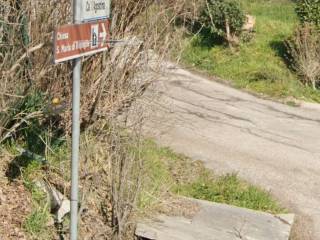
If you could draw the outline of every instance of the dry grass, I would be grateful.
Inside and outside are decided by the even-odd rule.
[[[19,1],[11,0],[4,0],[4,13],[1,17],[0,62],[0,136],[16,131],[11,126],[24,119],[17,120],[12,110],[21,104],[26,96],[40,90],[44,95],[43,101],[47,107],[43,110],[50,108],[50,101],[54,98],[59,98],[64,107],[60,123],[68,133],[70,127],[71,79],[71,63],[52,65],[52,33],[57,26],[71,22],[70,1],[52,1],[48,2],[28,0]],[[108,52],[90,57],[86,57],[83,61],[81,107],[82,126],[86,127],[96,120],[102,118],[119,115],[129,107],[134,100],[142,94],[153,78],[146,75],[142,78],[136,73],[146,71],[150,57],[150,49],[156,51],[159,57],[159,62],[166,55],[171,43],[172,22],[174,21],[176,4],[167,5],[154,3],[148,0],[134,1],[123,1],[113,3],[113,13],[111,39],[116,40],[123,40],[135,39],[135,41],[126,42],[120,47],[114,47]]]
[[[315,91],[317,88],[317,86],[320,80],[320,35],[316,27],[308,24],[304,24],[306,25],[301,26],[296,30],[294,36],[287,43],[292,59],[293,67],[301,77],[302,80],[305,85],[310,85]]]

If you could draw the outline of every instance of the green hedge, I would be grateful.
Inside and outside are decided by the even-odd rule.
[[[320,24],[320,0],[297,0],[297,4],[296,11],[302,23],[311,23],[317,25],[319,28]]]
[[[208,0],[207,4],[204,4],[200,19],[201,23],[206,27],[211,29],[212,32],[217,34],[221,36],[225,36],[226,32],[226,21],[230,22],[229,23],[231,33],[236,35],[240,33],[243,26],[245,22],[245,15],[241,8],[239,2],[234,0]]]

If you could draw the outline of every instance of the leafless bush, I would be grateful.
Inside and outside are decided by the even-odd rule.
[[[304,84],[311,85],[315,89],[317,88],[317,84],[320,80],[320,33],[316,28],[309,24],[305,24],[297,29],[293,37],[287,43],[287,44],[294,68],[301,77]]]
[[[0,114],[0,138],[9,132],[17,129],[11,129],[12,125],[17,124],[12,110],[23,101],[25,97],[35,90],[41,90],[45,93],[53,93],[53,87],[60,84],[60,86],[59,92],[66,92],[67,90],[60,90],[68,88],[68,83],[70,80],[70,68],[66,65],[52,66],[51,42],[52,34],[54,27],[69,21],[67,17],[70,13],[70,1],[63,0],[59,1],[32,1],[25,0],[21,1],[11,0],[1,0],[0,5],[2,13],[0,16]],[[22,117],[20,121],[24,121]]]
[[[13,116],[10,116],[10,108],[23,100],[26,95],[30,94],[35,90],[40,90],[46,94],[47,105],[53,97],[58,97],[66,107],[63,117],[63,125],[65,129],[70,129],[71,63],[52,65],[52,33],[57,26],[71,22],[70,0],[57,0],[48,2],[31,0],[1,0],[1,9],[5,9],[1,19],[0,29],[1,33],[0,38],[0,108],[1,120],[0,137],[9,130]],[[141,59],[148,60],[149,49],[156,50],[160,60],[167,53],[173,40],[171,35],[173,26],[177,13],[184,15],[181,6],[185,6],[185,1],[163,3],[151,0],[129,1],[114,1],[113,8],[112,39],[116,40],[136,38],[136,42],[131,44],[130,48],[124,48],[120,51],[113,48],[107,53],[85,58],[83,66],[82,79],[82,123],[85,128],[99,116],[107,114],[117,114],[146,87],[148,80],[145,76],[143,80],[135,78],[135,74],[147,66]]]

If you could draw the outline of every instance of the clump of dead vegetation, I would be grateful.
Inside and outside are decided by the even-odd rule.
[[[139,147],[141,140],[141,128],[144,118],[143,109],[146,105],[136,107],[134,103],[152,83],[161,68],[162,59],[167,55],[174,40],[174,36],[176,19],[186,19],[186,16],[192,14],[193,5],[188,1],[167,1],[163,2],[147,0],[136,1],[132,0],[113,1],[112,10],[112,19],[111,40],[124,40],[112,45],[108,52],[89,57],[83,59],[81,99],[81,124],[84,136],[90,131],[90,145],[101,144],[96,155],[83,153],[85,159],[82,163],[81,189],[83,197],[81,206],[83,223],[82,238],[88,237],[90,223],[95,217],[103,231],[100,236],[93,235],[100,231],[91,231],[90,237],[95,239],[112,237],[116,239],[124,239],[128,237],[128,229],[133,229],[130,220],[132,212],[136,208],[137,196],[139,191],[141,162]],[[38,175],[51,184],[68,196],[69,189],[68,150],[61,156],[59,151],[67,144],[71,127],[71,79],[72,75],[70,62],[56,65],[52,65],[52,38],[54,29],[59,25],[68,24],[72,22],[71,1],[67,0],[42,1],[26,0],[1,0],[0,8],[0,143],[12,146],[21,144],[24,148],[48,159],[47,165],[36,169],[46,172]],[[88,197],[93,190],[99,192],[98,197],[102,199],[98,204]],[[24,166],[20,166],[18,161],[14,161],[11,165],[16,172],[23,174]],[[92,211],[99,214],[99,219],[90,214]],[[103,228],[104,224],[109,224],[110,229]],[[68,229],[63,229],[62,236]]]
[[[320,34],[318,28],[311,24],[303,24],[297,28],[293,35],[291,39],[287,41],[288,52],[289,52],[294,70],[296,71],[301,78],[302,82],[307,86],[311,86],[315,90],[317,89],[320,79]]]

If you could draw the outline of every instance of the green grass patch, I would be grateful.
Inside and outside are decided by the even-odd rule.
[[[294,9],[294,2],[287,0],[271,0],[267,1],[263,0],[244,0],[240,2],[247,13],[256,16],[256,32],[252,41],[248,43],[241,44],[236,52],[232,52],[229,48],[213,41],[211,35],[202,35],[189,37],[185,39],[185,48],[182,54],[182,62],[213,75],[218,76],[224,79],[229,80],[237,87],[264,94],[277,98],[284,98],[290,96],[300,99],[320,102],[320,91],[315,91],[301,84],[296,74],[289,69],[286,63],[286,51],[284,41],[293,33],[294,29],[298,22]]]
[[[51,239],[50,236],[50,231],[48,231],[47,223],[48,223],[50,216],[50,214],[47,208],[41,208],[34,210],[27,218],[23,226],[26,231],[30,235],[32,239],[37,239],[42,240]]]
[[[268,193],[254,186],[248,184],[242,181],[235,175],[226,175],[220,177],[214,178],[207,176],[199,176],[199,179],[192,183],[179,186],[174,190],[178,193],[182,195],[198,199],[206,200],[219,203],[225,203],[236,206],[241,207],[262,211],[273,213],[283,212],[284,210],[276,201],[272,199]]]
[[[30,239],[41,240],[52,239],[54,235],[54,229],[48,223],[52,217],[50,213],[50,207],[47,198],[46,194],[41,190],[34,184],[28,183],[27,186],[32,194],[32,211],[30,215],[26,219],[24,222],[23,227],[30,237]]]
[[[157,202],[164,195],[169,192],[188,197],[221,203],[257,210],[273,213],[281,213],[286,212],[277,201],[275,201],[269,193],[244,181],[241,180],[235,175],[216,176],[213,172],[205,168],[200,161],[194,161],[180,154],[177,154],[168,148],[159,147],[154,142],[149,140],[143,146],[142,154],[145,164],[144,169],[144,181],[143,191],[140,198],[140,208],[148,208]]]
[[[51,217],[50,211],[50,207],[48,202],[47,195],[40,189],[36,186],[35,181],[43,178],[42,165],[37,161],[31,161],[28,166],[25,167],[22,171],[22,178],[25,185],[31,193],[32,199],[32,211],[30,215],[26,219],[23,225],[24,229],[29,235],[31,239],[37,240],[41,240],[52,239],[53,235],[53,228],[48,226],[48,223]]]

